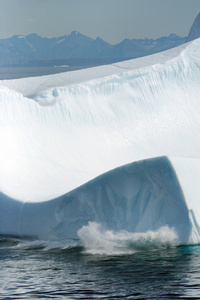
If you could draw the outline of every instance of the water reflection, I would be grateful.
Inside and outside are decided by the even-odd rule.
[[[82,247],[73,247],[65,249],[26,249],[10,246],[6,248],[4,242],[4,247],[0,247],[0,295],[4,297],[12,297],[9,299],[26,299],[29,297],[32,299],[47,297],[45,298],[74,299],[126,299],[187,299],[192,298],[197,300],[200,296],[200,246],[186,247],[174,247],[174,248],[138,251],[131,255],[111,256],[85,254]]]

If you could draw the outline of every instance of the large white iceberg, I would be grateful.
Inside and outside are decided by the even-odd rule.
[[[149,230],[157,230],[163,226],[168,226],[177,232],[180,244],[200,243],[200,206],[199,202],[200,150],[200,38],[191,43],[159,54],[106,66],[48,76],[0,81],[0,100],[0,234],[8,234],[22,236],[36,236],[43,239],[60,239],[77,237],[78,230],[90,222],[97,222],[114,231],[126,230],[130,232],[145,232]]]

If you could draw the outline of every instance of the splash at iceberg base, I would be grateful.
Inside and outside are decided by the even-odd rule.
[[[176,158],[171,160],[176,162],[172,163],[168,157],[159,157],[140,161],[125,165],[103,174],[74,190],[58,198],[44,202],[36,203],[26,202],[22,203],[9,198],[1,193],[0,200],[0,234],[7,234],[21,236],[32,236],[42,239],[57,239],[78,238],[77,234],[83,226],[87,226],[89,222],[95,222],[100,223],[105,230],[110,230],[117,232],[124,230],[131,233],[143,233],[150,230],[155,231],[165,226],[167,226],[177,233],[179,244],[196,243],[200,241],[200,231],[193,213],[192,215],[184,195],[184,191],[177,177],[174,166],[177,168]]]

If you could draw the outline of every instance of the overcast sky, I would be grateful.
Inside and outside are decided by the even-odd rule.
[[[74,30],[93,38],[100,37],[110,43],[115,44],[126,38],[156,38],[174,33],[181,36],[187,36],[190,29],[195,18],[200,11],[200,0],[0,0],[0,38],[6,38],[15,35],[26,35],[30,33],[36,33],[44,37],[54,37],[64,35]]]

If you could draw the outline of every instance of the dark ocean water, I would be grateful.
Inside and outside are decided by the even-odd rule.
[[[137,250],[129,255],[125,254],[119,255],[99,255],[86,253],[82,246],[54,247],[45,246],[41,243],[36,241],[22,241],[15,239],[6,239],[5,237],[0,239],[0,299],[200,299],[200,246],[195,246],[156,248],[146,248]]]

